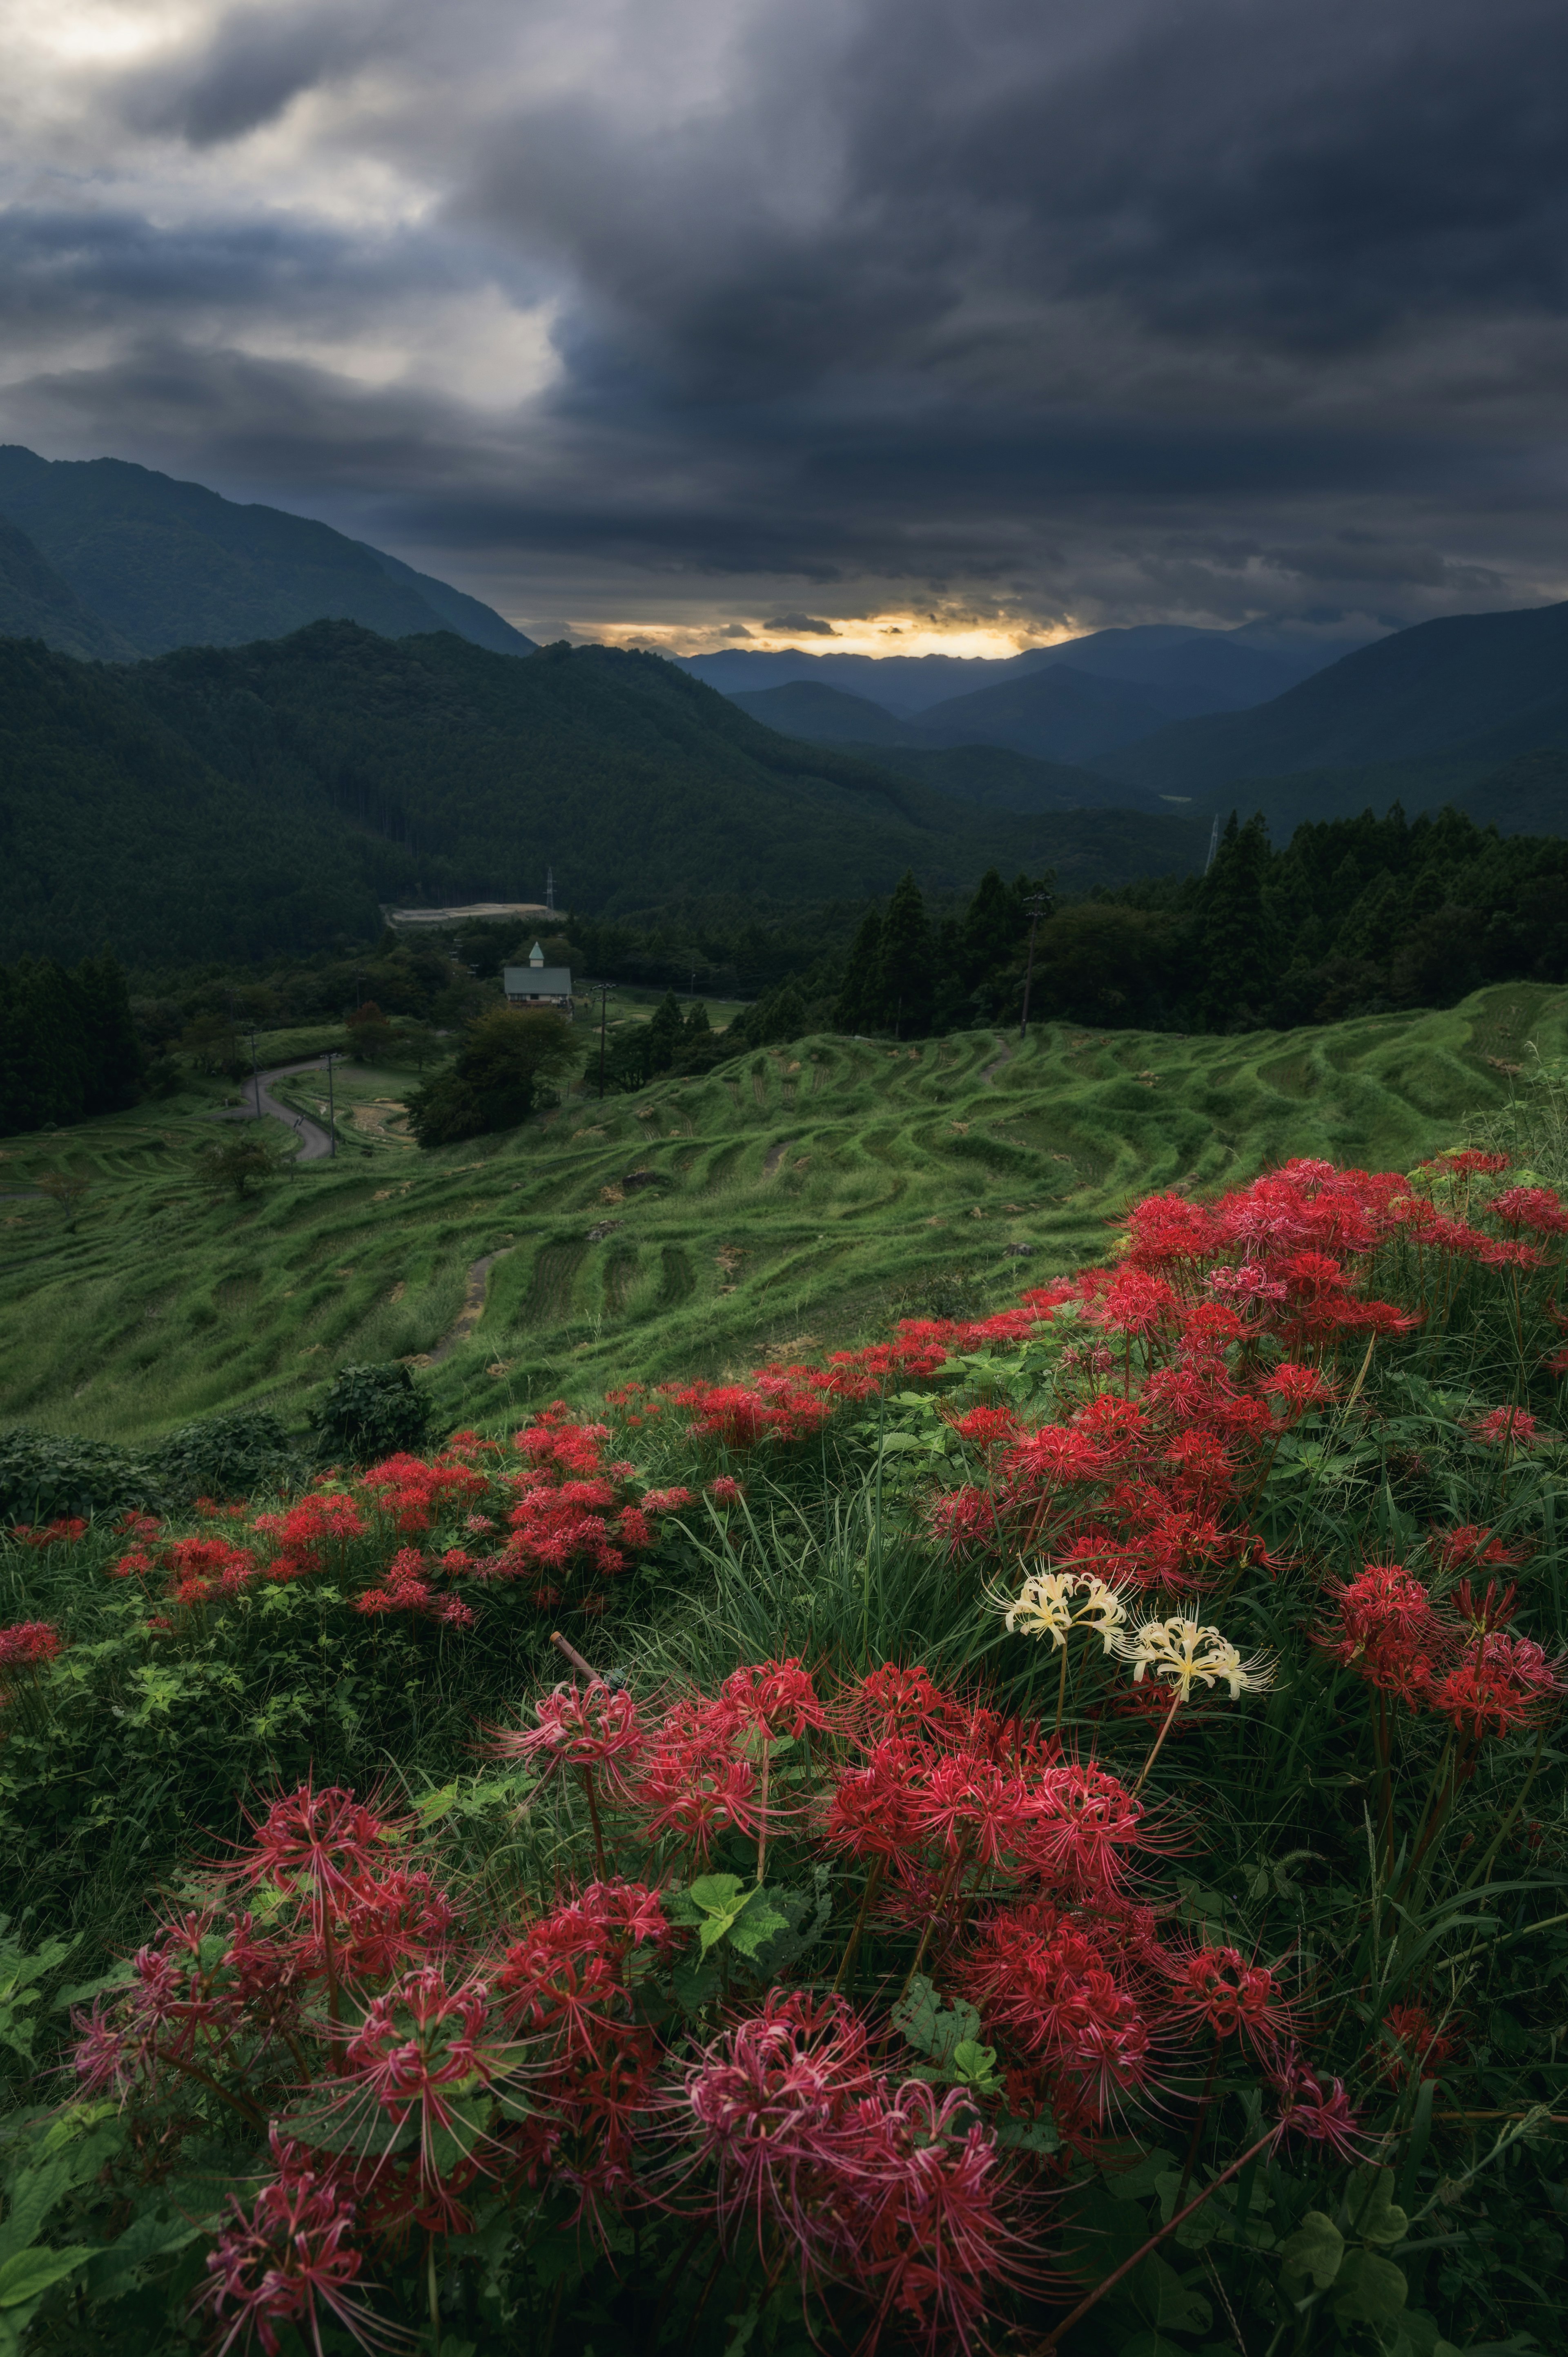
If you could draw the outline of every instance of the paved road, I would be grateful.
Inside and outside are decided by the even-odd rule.
[[[329,1156],[332,1143],[328,1130],[311,1118],[297,1115],[270,1093],[272,1083],[288,1075],[311,1071],[319,1072],[325,1089],[327,1074],[318,1059],[312,1058],[259,1073],[261,1113],[278,1119],[302,1140],[296,1160],[308,1163]],[[245,1082],[245,1103],[239,1108],[226,1108],[217,1118],[234,1120],[256,1119],[256,1082]]]

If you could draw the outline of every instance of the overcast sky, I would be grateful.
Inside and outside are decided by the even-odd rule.
[[[1110,622],[1296,618],[1326,634],[1568,596],[1568,15],[1560,0],[0,0],[0,435],[55,457],[113,454],[332,522],[486,597],[525,628],[682,647],[744,641],[984,652]]]

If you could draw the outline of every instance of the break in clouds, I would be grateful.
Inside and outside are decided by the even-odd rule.
[[[54,457],[115,454],[326,519],[460,581],[532,628],[639,626],[693,643],[784,629],[822,646],[867,615],[1019,632],[1120,621],[1298,618],[1326,631],[1568,595],[1563,393],[1568,372],[1568,20],[1555,0],[573,0],[66,1],[50,12],[11,0],[0,221],[0,431]]]

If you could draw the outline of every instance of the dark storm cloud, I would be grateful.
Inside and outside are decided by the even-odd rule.
[[[424,192],[401,228],[332,227],[279,195],[222,222],[155,227],[133,210],[12,213],[0,245],[0,314],[122,322],[115,356],[41,368],[12,413],[70,415],[156,453],[400,535],[399,546],[469,551],[495,582],[559,576],[645,612],[749,581],[779,629],[832,630],[795,600],[860,613],[897,594],[1097,619],[1339,608],[1396,617],[1529,597],[1565,576],[1561,403],[1568,360],[1568,24],[1558,0],[793,0],[733,15],[716,0],[673,0],[656,27],[618,0],[458,0],[438,16],[406,0],[336,0],[335,5],[232,9],[99,93],[130,144],[154,132],[205,156],[313,99],[312,169],[370,163]],[[245,352],[246,328],[271,316],[416,318],[432,297],[489,284],[524,301],[553,289],[558,374],[546,393],[475,410],[460,373],[371,391],[320,366]]]

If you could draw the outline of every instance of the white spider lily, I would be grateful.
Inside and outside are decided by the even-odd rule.
[[[1151,1620],[1116,1641],[1115,1651],[1133,1666],[1133,1684],[1141,1682],[1146,1672],[1167,1684],[1177,1700],[1186,1700],[1197,1682],[1210,1687],[1221,1681],[1228,1684],[1232,1701],[1243,1693],[1266,1690],[1273,1682],[1276,1667],[1269,1656],[1258,1655],[1243,1660],[1239,1652],[1218,1630],[1180,1616],[1163,1620]]]
[[[1031,1575],[1004,1615],[1007,1631],[1050,1639],[1055,1649],[1065,1647],[1070,1630],[1079,1625],[1101,1636],[1106,1653],[1114,1650],[1127,1626],[1128,1613],[1119,1590],[1090,1573],[1043,1572]]]

